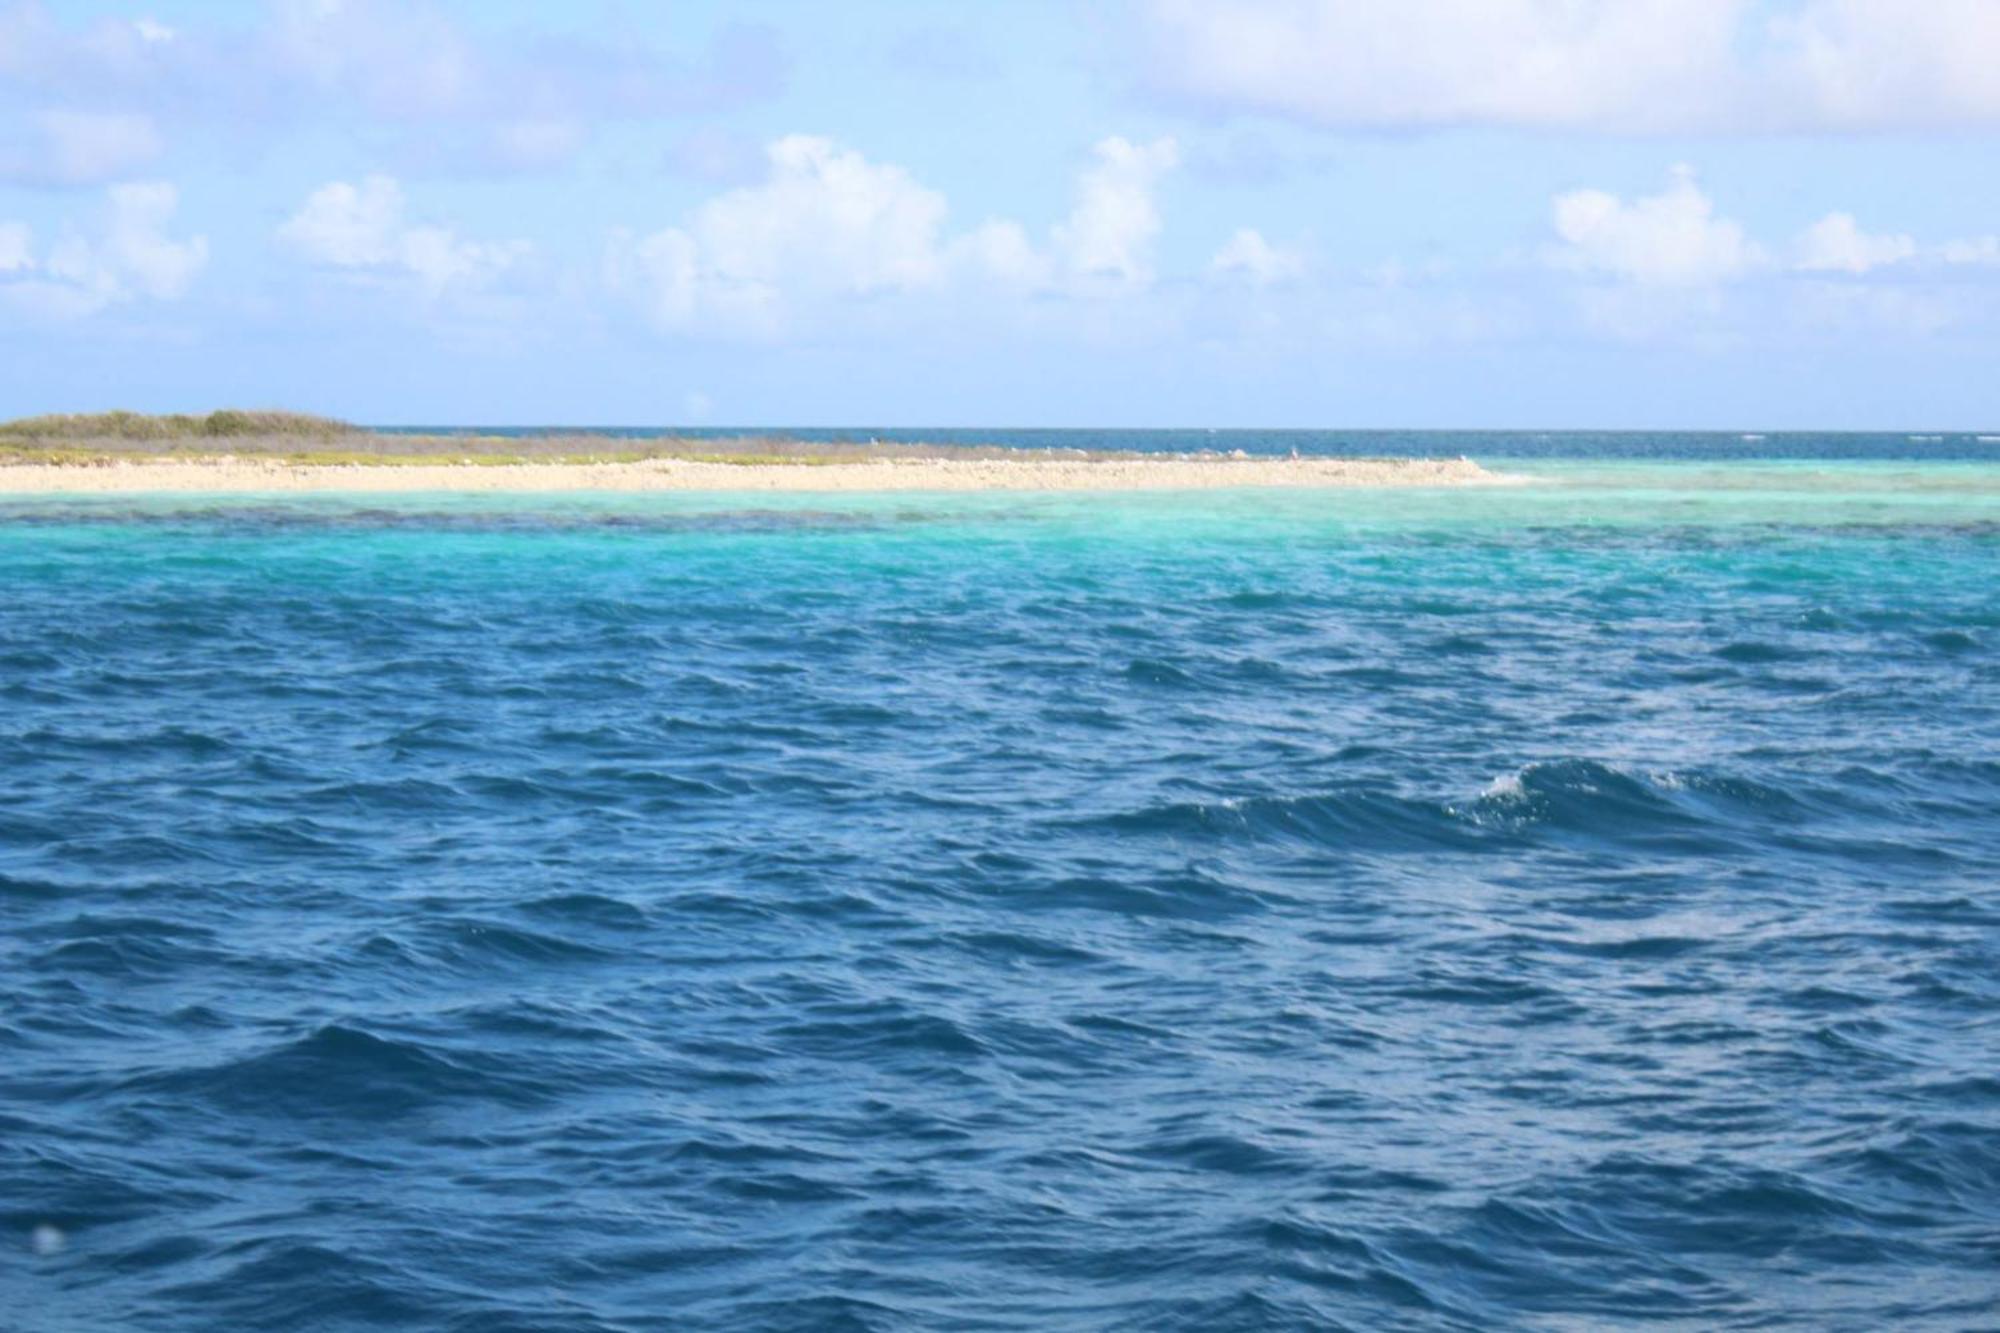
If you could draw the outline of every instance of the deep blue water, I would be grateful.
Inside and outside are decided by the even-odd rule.
[[[0,499],[0,1326],[25,1329],[1995,1328],[2000,1306],[2000,467],[1927,459],[1872,463],[1523,464],[1529,485],[1486,490],[1158,495]]]
[[[1240,450],[1251,455],[1422,457],[1466,455],[1496,459],[1703,461],[1795,460],[1974,461],[2000,462],[2000,426],[1989,432],[1674,432],[1303,430],[928,428],[923,427],[601,426],[546,427],[393,425],[372,428],[386,433],[490,435],[515,438],[583,432],[635,439],[664,435],[720,439],[765,435],[816,441],[999,445],[1041,449],[1122,450],[1169,453]]]

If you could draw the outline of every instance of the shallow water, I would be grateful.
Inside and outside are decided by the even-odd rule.
[[[2000,467],[1975,462],[1606,463],[1510,462],[1531,483],[1502,489],[1146,495],[51,498],[0,503],[0,1228],[0,1299],[23,1328],[1217,1328],[1979,1327],[1995,1320],[2000,1219]]]

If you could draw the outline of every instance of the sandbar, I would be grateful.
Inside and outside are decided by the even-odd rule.
[[[1117,491],[1239,488],[1432,487],[1505,483],[1511,479],[1463,459],[1238,458],[1211,456],[1149,459],[878,459],[821,463],[770,462],[742,463],[656,458],[635,461],[371,464],[316,464],[257,458],[118,460],[77,463],[24,462],[0,467],[0,494],[113,493],[724,491],[844,492],[915,491]]]

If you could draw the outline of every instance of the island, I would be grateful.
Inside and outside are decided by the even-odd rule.
[[[1240,452],[1151,453],[913,442],[839,442],[760,434],[706,436],[577,430],[512,434],[382,431],[297,412],[224,409],[202,415],[152,415],[129,412],[41,416],[0,423],[0,493],[399,491],[651,491],[1122,490],[1269,487],[1439,486],[1494,483],[1506,480],[1466,458],[1258,457]]]

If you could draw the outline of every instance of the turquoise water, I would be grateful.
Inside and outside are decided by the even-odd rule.
[[[1865,461],[1495,457],[1523,485],[1458,490],[1071,495],[0,498],[0,1236],[0,1300],[24,1328],[52,1328],[1968,1328],[1993,1322],[2000,1217],[2000,465],[1909,450]]]

